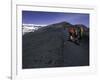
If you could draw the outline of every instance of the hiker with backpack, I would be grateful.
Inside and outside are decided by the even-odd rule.
[[[83,35],[83,28],[81,27],[76,27],[78,28],[72,27],[70,27],[68,31],[69,31],[69,40],[75,42],[76,44],[80,44],[80,40],[82,39]]]
[[[75,30],[74,27],[70,27],[68,30],[69,34],[69,40],[74,41],[75,34]]]

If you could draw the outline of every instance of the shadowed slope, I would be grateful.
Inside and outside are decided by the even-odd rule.
[[[47,26],[47,27],[40,28],[40,29],[34,32],[26,33],[28,34],[23,35],[23,40],[22,44],[23,50],[22,57],[23,61],[22,59],[22,64],[23,68],[38,68],[53,67],[57,67],[74,66],[84,66],[89,65],[89,41],[88,36],[84,36],[84,38],[81,42],[80,46],[75,44],[76,43],[70,42],[66,40],[66,44],[64,46],[64,36],[65,38],[63,31],[65,27],[68,27],[73,26],[71,24],[64,22],[61,23],[59,23]],[[68,31],[67,34],[68,36]]]

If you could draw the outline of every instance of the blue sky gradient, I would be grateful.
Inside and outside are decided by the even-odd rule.
[[[58,12],[46,12],[32,11],[22,11],[22,23],[25,24],[32,24],[43,25],[47,25],[60,22],[65,21],[70,23],[74,25],[75,24],[82,24],[88,27],[89,27],[89,14],[81,13],[70,13],[64,12],[66,13]]]

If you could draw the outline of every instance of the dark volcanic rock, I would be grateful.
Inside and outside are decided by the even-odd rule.
[[[46,26],[46,27],[41,28],[34,32],[26,33],[28,34],[23,35],[22,44],[22,66],[24,69],[29,68],[38,68],[57,67],[74,66],[89,65],[89,35],[85,37],[81,44],[83,44],[79,46],[71,42],[67,41],[66,40],[66,45],[64,45],[63,32],[63,31],[65,27],[68,28],[74,26],[69,23],[63,22],[60,23],[58,23]]]
[[[23,68],[32,68],[47,67],[62,66],[63,62],[62,46],[63,46],[62,38],[60,37],[62,37],[61,30],[57,30],[57,31],[51,28],[50,27],[47,31],[43,30],[44,31],[37,32],[29,33],[23,36]]]

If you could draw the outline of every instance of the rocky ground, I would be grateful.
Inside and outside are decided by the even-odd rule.
[[[34,32],[26,33],[28,34],[23,35],[22,44],[22,65],[23,69],[32,68],[41,68],[56,67],[60,67],[77,66],[88,66],[89,64],[89,34],[84,35],[82,41],[81,39],[80,45],[78,45],[73,42],[67,40],[68,37],[68,31],[67,33],[67,37],[65,36],[64,35],[63,31],[65,27],[68,27],[73,26],[71,24],[64,22],[56,24],[55,24],[47,26],[48,27],[41,28],[38,30]],[[66,39],[66,41],[64,40],[64,36]]]

